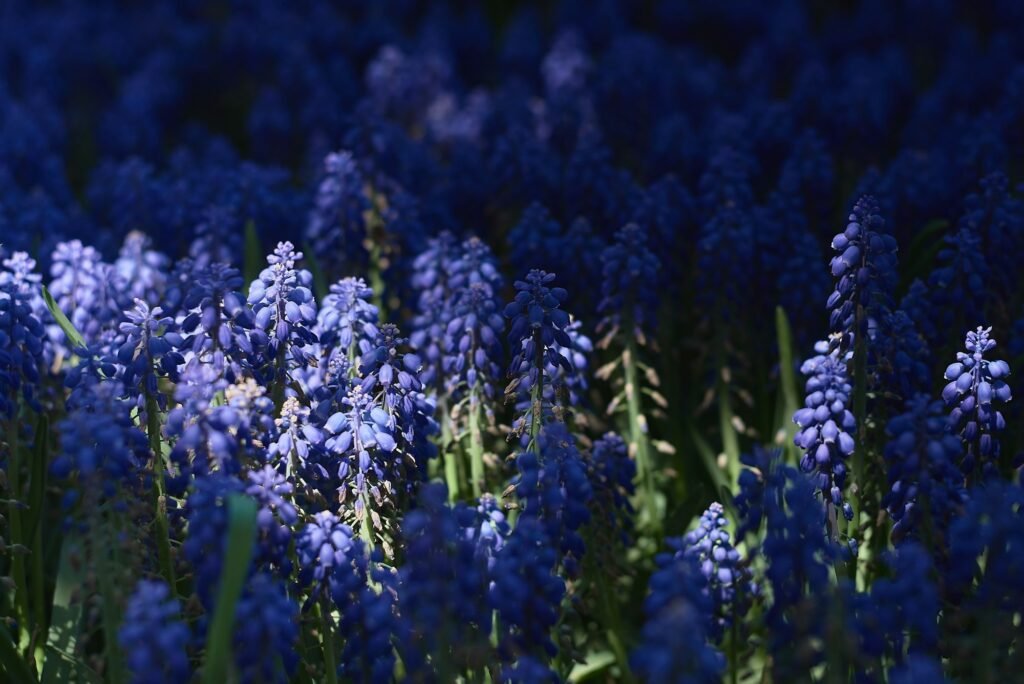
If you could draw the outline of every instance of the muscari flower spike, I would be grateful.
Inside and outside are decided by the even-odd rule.
[[[144,580],[139,582],[128,601],[117,637],[119,645],[125,655],[127,667],[133,684],[172,684],[188,680],[192,674],[187,649],[192,637],[189,628],[182,618],[180,603],[172,594],[166,583],[160,581]]]
[[[636,673],[647,681],[711,684],[720,681],[725,668],[725,657],[709,642],[708,627],[713,619],[714,610],[713,601],[706,589],[706,581],[695,559],[683,556],[660,558],[659,567],[650,578],[648,595],[644,602],[645,621],[639,644],[632,652],[630,662]]]
[[[846,363],[837,352],[829,352],[827,342],[818,342],[815,348],[820,354],[804,362],[801,371],[807,375],[805,407],[795,412],[793,420],[801,430],[794,439],[795,444],[804,450],[800,463],[801,470],[812,475],[812,480],[828,504],[841,510],[848,521],[853,517],[852,506],[842,498],[847,472],[846,460],[852,455],[855,445],[853,435],[857,426],[854,417],[847,407],[850,402],[851,385],[848,379]]]
[[[255,327],[263,333],[261,341],[270,351],[265,363],[274,367],[277,382],[282,382],[290,365],[304,367],[310,362],[303,348],[316,343],[317,339],[312,329],[317,317],[316,303],[311,292],[312,276],[308,270],[296,268],[296,264],[302,257],[302,252],[296,252],[291,242],[281,242],[267,259],[269,265],[250,286],[248,302],[253,308]]]
[[[44,350],[45,342],[45,330],[41,321],[33,311],[30,293],[12,280],[0,284],[0,416],[15,417],[18,402],[23,399],[29,406],[38,411],[42,409],[37,399],[37,391],[45,366]]]
[[[997,468],[1000,449],[997,434],[1006,428],[1005,419],[997,406],[1012,399],[1011,389],[1004,379],[1010,374],[1009,364],[1002,360],[989,360],[984,356],[996,347],[996,341],[990,337],[991,328],[980,327],[967,333],[965,342],[966,352],[957,352],[957,361],[947,367],[943,377],[948,381],[942,392],[942,398],[950,408],[949,428],[958,433],[966,448],[960,469],[970,477],[980,466],[984,475],[993,474]]]
[[[888,465],[890,489],[883,497],[882,502],[894,522],[892,536],[897,543],[908,537],[920,537],[929,528],[941,535],[967,499],[962,473],[958,466],[963,454],[963,446],[957,436],[949,432],[942,402],[920,393],[907,402],[905,412],[893,418],[887,425],[889,440],[883,452]]]
[[[879,213],[878,204],[872,196],[864,196],[857,201],[850,215],[846,229],[833,238],[832,247],[837,253],[830,262],[831,274],[837,279],[835,289],[828,299],[827,307],[830,311],[830,327],[837,335],[831,339],[831,347],[847,351],[851,349],[854,334],[863,334],[864,330],[856,330],[858,309],[862,309],[866,315],[862,322],[866,325],[868,316],[876,316],[888,308],[896,280],[896,242],[892,236],[884,231],[884,222]]]

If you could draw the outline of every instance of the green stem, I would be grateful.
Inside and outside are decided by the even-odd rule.
[[[384,281],[380,267],[381,249],[375,240],[372,249],[371,247],[369,258],[369,276],[370,286],[373,291],[373,303],[378,309],[380,322],[385,323]]]
[[[454,502],[460,499],[462,494],[461,480],[458,461],[459,455],[457,450],[452,448],[452,440],[451,418],[448,410],[447,401],[443,398],[439,398],[438,413],[441,424],[441,452],[443,456],[446,481],[447,485],[449,502]]]
[[[598,594],[602,613],[604,613],[604,622],[607,626],[606,636],[621,672],[621,681],[629,684],[635,680],[629,667],[628,654],[619,635],[621,631],[621,623],[618,609],[609,598],[610,592],[598,587]]]
[[[359,494],[363,505],[363,511],[360,528],[363,539],[371,551],[376,547],[376,536],[374,531],[370,513],[370,509],[364,494]]]
[[[852,494],[853,517],[849,527],[849,536],[858,542],[858,548],[862,547],[860,535],[860,516],[865,507],[867,482],[866,477],[867,421],[866,410],[867,388],[867,351],[866,340],[863,334],[866,313],[862,305],[858,305],[855,316],[853,360],[853,410],[857,425],[857,438],[853,456],[852,469],[852,480],[856,489]],[[853,568],[856,573],[857,562],[854,558]]]
[[[485,486],[484,455],[484,448],[480,423],[480,415],[482,408],[479,399],[478,388],[475,384],[470,394],[469,407],[469,435],[470,439],[469,448],[472,492],[475,499],[480,497]]]
[[[637,468],[637,477],[643,497],[642,506],[646,513],[646,522],[657,528],[660,521],[657,520],[655,499],[656,493],[654,478],[654,466],[647,431],[646,419],[642,411],[642,403],[637,368],[637,347],[632,338],[627,344],[622,357],[622,363],[625,385],[624,390],[626,398],[629,423],[631,450],[636,458]]]
[[[544,358],[544,347],[539,332],[534,332],[535,355],[534,364],[537,374],[536,381],[531,392],[531,404],[532,418],[530,428],[530,445],[537,455],[539,463],[541,458],[539,440],[539,436],[543,415]]]
[[[9,421],[7,428],[9,453],[8,481],[9,493],[8,516],[11,547],[11,571],[15,586],[15,605],[19,631],[19,652],[23,657],[31,640],[31,617],[29,592],[26,577],[24,550],[23,527],[21,515],[22,495],[20,477],[20,438],[18,418]]]
[[[335,656],[335,642],[333,628],[333,623],[331,619],[330,610],[325,608],[321,602],[317,602],[316,607],[317,612],[321,620],[321,626],[322,630],[321,641],[324,658],[324,662],[326,673],[326,681],[330,684],[337,684],[337,668]]]
[[[147,432],[150,449],[153,454],[153,472],[156,485],[155,525],[158,559],[161,571],[172,592],[176,594],[176,580],[170,551],[169,528],[166,510],[166,493],[164,477],[164,461],[160,431],[160,423],[159,408],[155,397],[147,391],[146,396]]]
[[[110,535],[112,523],[108,520],[100,523],[102,543],[97,549],[94,545],[95,552],[100,561],[98,569],[98,578],[103,599],[102,613],[104,653],[108,681],[113,684],[123,681],[122,656],[117,645],[118,620],[116,610],[116,601],[113,577],[120,569],[116,560],[112,560],[110,555],[115,553],[117,541],[116,529],[114,534]]]
[[[726,378],[727,363],[725,358],[724,343],[718,343],[718,364],[716,381],[717,385],[716,392],[723,449],[727,459],[727,469],[729,474],[730,486],[734,486],[738,478],[740,467],[740,448],[738,436],[733,423],[734,417],[731,401],[729,384]]]

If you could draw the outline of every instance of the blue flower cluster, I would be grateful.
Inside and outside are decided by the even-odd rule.
[[[943,388],[942,396],[948,406],[952,407],[949,416],[950,427],[960,435],[965,447],[961,468],[967,475],[972,475],[979,469],[985,473],[993,472],[1001,450],[997,434],[1006,428],[1006,422],[997,405],[1011,400],[1011,390],[1005,379],[1010,373],[1009,365],[1004,361],[983,358],[997,345],[989,336],[991,329],[980,327],[967,333],[965,344],[966,352],[957,352],[957,361],[947,366],[944,377],[949,383]]]
[[[13,2],[4,3],[0,25],[0,507],[0,657],[11,680],[181,681],[218,675],[243,682],[842,681],[1015,681],[1021,674],[1023,416],[1010,366],[1024,349],[1024,185],[1024,14],[1009,2],[690,3],[677,0],[523,3],[422,2]],[[247,541],[232,535],[252,529],[252,557],[226,556]]]
[[[855,449],[854,434],[857,422],[849,409],[851,391],[846,362],[836,353],[829,353],[827,342],[819,342],[815,347],[820,354],[804,362],[800,370],[809,377],[806,386],[806,406],[795,413],[792,419],[800,429],[795,439],[796,445],[805,451],[799,463],[802,471],[812,474],[813,481],[830,507],[830,516],[834,518],[834,509],[840,509],[848,521],[853,517],[852,507],[844,499],[843,494],[847,473],[847,460]]]

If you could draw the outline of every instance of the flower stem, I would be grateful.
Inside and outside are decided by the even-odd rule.
[[[19,420],[15,418],[9,421],[6,429],[9,452],[8,475],[8,515],[11,551],[11,574],[15,584],[15,605],[19,634],[19,651],[23,657],[31,640],[29,591],[26,580],[23,529],[21,514],[22,498],[20,475],[21,464],[20,459]]]
[[[326,682],[329,684],[337,684],[337,667],[335,657],[335,643],[332,619],[331,620],[330,610],[325,607],[322,602],[317,602],[316,607],[317,613],[321,619],[321,642],[324,659],[324,664],[326,672]]]
[[[156,486],[155,517],[156,541],[159,564],[163,575],[173,593],[176,593],[176,580],[170,551],[169,528],[166,510],[166,493],[164,477],[164,461],[160,431],[159,408],[156,399],[151,393],[146,392],[147,434],[150,448],[153,454],[153,473]]]
[[[630,340],[627,344],[622,357],[622,363],[629,424],[630,452],[635,457],[637,465],[637,478],[642,494],[642,506],[645,513],[643,517],[650,526],[656,529],[659,525],[656,501],[656,489],[654,479],[654,466],[647,431],[647,422],[642,410],[641,389],[638,381],[637,362],[637,347],[635,341]]]
[[[479,498],[485,485],[485,476],[483,455],[484,451],[480,421],[481,405],[478,394],[478,387],[474,385],[470,395],[469,406],[469,433],[470,441],[469,445],[471,480],[471,485],[474,498]]]

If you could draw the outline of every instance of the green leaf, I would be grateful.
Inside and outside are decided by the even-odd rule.
[[[322,300],[329,292],[329,283],[311,245],[307,241],[303,246],[303,256],[305,263],[313,278],[313,291],[318,300]]]
[[[265,263],[265,254],[254,221],[250,220],[246,222],[245,231],[244,255],[243,264],[243,274],[246,284],[250,283],[256,279],[263,268]]]
[[[57,304],[49,290],[44,285],[42,288],[42,295],[45,303],[51,314],[64,333],[72,347],[78,349],[86,347],[84,339]]]
[[[729,481],[724,469],[719,466],[713,450],[692,425],[688,425],[688,430],[699,455],[713,481],[716,491],[729,490]]]
[[[237,604],[241,596],[246,581],[255,543],[257,507],[251,498],[236,494],[228,499],[228,536],[217,600],[206,644],[206,658],[202,680],[206,684],[221,684],[227,680],[231,659],[231,641]]]
[[[610,668],[616,661],[615,655],[610,651],[600,651],[587,654],[585,662],[576,664],[573,668],[568,679],[569,682],[581,682]]]
[[[905,292],[914,279],[927,277],[931,270],[934,259],[943,246],[942,234],[949,228],[949,221],[944,219],[935,219],[930,221],[920,230],[915,235],[907,249],[905,259],[901,248],[902,275],[900,292]]]
[[[46,646],[46,658],[42,678],[43,684],[53,684],[70,681],[83,607],[81,603],[74,603],[72,599],[73,593],[84,583],[84,574],[80,559],[75,563],[74,555],[81,552],[81,548],[74,536],[67,536],[61,548],[60,559],[52,605],[52,611]]]
[[[15,684],[30,684],[37,681],[26,663],[20,656],[17,648],[10,634],[5,627],[0,626],[0,663],[3,667],[3,672],[8,679],[3,680]]]
[[[795,425],[792,421],[793,416],[799,408],[798,388],[794,366],[794,352],[791,329],[785,311],[781,306],[777,306],[775,316],[777,343],[779,349],[780,383],[783,400],[783,414],[779,416],[781,428],[786,436],[784,447],[794,461],[797,453],[793,441],[795,434]]]
[[[40,522],[43,510],[48,457],[47,446],[49,431],[49,420],[45,414],[41,414],[37,420],[34,433],[35,442],[30,467],[30,476],[27,517],[24,534],[26,539],[32,539]],[[38,552],[34,548],[33,553]],[[43,549],[39,549],[40,554]]]

